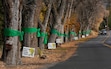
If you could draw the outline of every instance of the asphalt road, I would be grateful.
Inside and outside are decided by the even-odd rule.
[[[104,41],[104,39],[108,36],[101,35],[96,38],[90,40],[84,43],[79,44],[79,47],[76,53],[77,54],[75,54],[69,59],[63,62],[61,62],[57,64],[53,65],[47,69],[111,69],[111,48],[110,48],[106,46],[105,47],[103,43],[102,45],[102,41]],[[111,44],[110,41],[111,43],[110,39],[111,41],[111,34],[109,37],[105,42],[106,43]]]

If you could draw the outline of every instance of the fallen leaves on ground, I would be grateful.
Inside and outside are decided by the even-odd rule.
[[[53,50],[49,50],[45,49],[44,52],[45,55],[47,56],[46,59],[40,59],[39,56],[35,56],[34,58],[28,58],[24,57],[20,60],[22,60],[22,65],[17,66],[13,67],[15,66],[5,66],[5,65],[1,60],[0,63],[0,69],[38,69],[43,68],[48,66],[46,65],[50,65],[52,63],[61,62],[66,60],[72,56],[76,51],[78,47],[77,45],[78,43],[86,41],[90,39],[91,38],[97,37],[95,36],[89,36],[86,38],[80,39],[78,40],[65,43],[58,46],[57,49]],[[1,57],[1,52],[0,55]]]

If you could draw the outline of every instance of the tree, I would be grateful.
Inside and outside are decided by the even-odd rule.
[[[79,21],[81,26],[80,31],[82,31],[82,34],[85,34],[85,31],[90,29],[93,27],[91,27],[93,23],[95,23],[98,13],[99,15],[101,11],[99,10],[101,10],[104,9],[104,10],[101,12],[105,12],[103,11],[106,9],[103,8],[103,2],[101,0],[97,0],[93,1],[86,0],[82,2],[81,3],[78,8],[78,13],[77,11],[78,15],[78,21]],[[104,16],[104,13],[102,13],[103,14]],[[99,17],[100,19],[100,16]]]
[[[49,21],[50,13],[51,15],[52,4],[53,0],[49,0],[48,4],[46,1],[45,4],[46,6],[47,4],[47,9],[45,14],[44,17],[43,21],[39,20],[39,23],[41,31],[41,38],[39,40],[39,46],[42,51],[45,47],[44,48],[45,43],[46,45],[47,43],[48,38],[47,40],[48,37],[48,33],[46,31]]]
[[[23,17],[22,26],[22,30],[24,31],[24,35],[23,46],[30,47],[32,47],[36,49],[36,54],[37,52],[37,45],[38,47],[37,42],[37,36],[35,35],[38,35],[37,32],[41,31],[38,29],[37,28],[38,23],[37,25],[38,19],[37,15],[38,17],[40,12],[40,8],[39,9],[41,2],[41,0],[24,0],[23,5],[23,12],[22,19]],[[38,8],[39,10],[37,10]],[[40,5],[37,5],[38,4]]]
[[[21,23],[21,11],[22,11],[21,7],[22,3],[21,5],[22,1],[20,0],[2,0],[3,5],[4,9],[5,17],[4,32],[4,43],[2,57],[3,61],[8,65],[17,65],[19,63],[20,59],[20,53],[18,53],[18,49],[20,51],[18,47],[20,47],[19,42],[19,37],[17,36],[22,36],[22,34],[19,30],[19,26]]]
[[[53,25],[52,25],[53,27],[51,29],[53,29],[53,30],[51,30],[53,32],[50,36],[49,38],[49,43],[55,43],[55,40],[56,40],[58,34],[57,34],[57,32],[61,32],[59,31],[61,29],[62,18],[63,18],[64,12],[65,11],[65,6],[66,6],[66,0],[60,0],[58,1],[58,0],[56,0],[53,2],[52,11],[53,13],[52,13],[54,18]],[[56,31],[56,33],[54,31]],[[54,34],[55,33],[55,34]]]

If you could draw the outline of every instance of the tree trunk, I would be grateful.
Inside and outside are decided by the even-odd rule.
[[[37,28],[37,24],[35,23],[38,23],[34,21],[35,19],[36,9],[37,11],[36,7],[37,9],[37,4],[38,0],[27,0],[29,1],[25,0],[24,1],[23,14],[22,18],[23,16],[23,24],[22,24],[24,29],[25,27],[26,29],[29,28]],[[37,54],[37,42],[36,31],[32,33],[31,32],[25,33],[25,32],[24,30],[25,35],[24,33],[24,37],[23,46],[30,47],[36,48],[35,49]],[[38,19],[37,17],[36,19]]]
[[[68,42],[69,40],[69,27],[67,25],[66,29],[65,34],[67,34],[67,37],[65,37],[65,42]]]
[[[54,20],[53,28],[58,31],[60,30],[60,26],[62,21],[61,21],[64,14],[64,12],[66,4],[66,0],[61,0],[62,2],[61,1],[61,6],[59,8],[59,12],[57,9],[54,4],[53,2],[53,8],[52,9],[54,16],[55,22]],[[55,43],[55,41],[57,37],[57,35],[52,33],[49,38],[49,43]]]
[[[64,26],[63,24],[61,27],[61,32],[63,35],[63,36],[60,37],[60,39],[62,39],[63,44],[64,42]]]
[[[19,22],[18,29],[20,31],[21,31],[21,27],[22,19],[22,14],[23,2],[24,1],[20,0],[20,6],[19,11],[20,9],[19,16],[19,20],[18,24]],[[22,62],[20,58],[21,58],[21,42],[18,42],[17,52],[18,58],[17,56],[18,61],[17,59],[17,65],[23,64],[22,63]]]
[[[41,38],[39,40],[39,46],[41,50],[44,50],[46,42],[44,42],[44,38],[47,37],[48,37],[47,32],[46,31],[49,19],[51,11],[52,6],[51,8],[52,4],[52,0],[50,0],[47,6],[47,10],[45,15],[45,19],[44,19],[43,23],[40,23],[41,31]]]
[[[81,24],[79,32],[78,35],[79,33],[78,37],[81,38],[83,33],[82,34],[83,30],[83,24],[81,22],[80,26]]]
[[[7,32],[5,31],[5,34],[4,35],[6,35],[6,33],[8,33],[8,34],[11,33],[11,34],[14,34],[12,32],[10,32],[10,30],[18,31],[18,25],[21,24],[21,17],[20,17],[21,16],[21,12],[20,12],[21,10],[20,9],[22,8],[20,7],[20,1],[19,0],[3,0],[4,11],[5,11],[5,29],[4,30],[7,28],[8,28],[9,31]],[[18,54],[18,51],[19,50],[18,47],[20,47],[20,46],[18,46],[18,43],[19,43],[18,35],[14,36],[13,38],[12,35],[8,35],[8,37],[4,37],[4,40],[5,42],[4,42],[4,46],[3,47],[5,47],[3,49],[2,59],[4,60],[7,65],[17,65],[19,62],[18,60],[20,60],[20,58]],[[10,28],[10,30],[9,29]],[[19,51],[19,52],[21,52]]]
[[[66,20],[69,24],[71,15],[72,10],[73,0],[70,1],[66,1],[68,2],[66,8],[66,13],[65,11],[63,22],[61,26],[62,30],[61,28],[63,34],[64,32],[64,25],[66,22]],[[68,31],[67,35],[69,33]],[[63,38],[62,36],[61,38]],[[66,36],[66,38],[67,38],[67,37]]]
[[[37,5],[35,14],[33,15],[35,15],[34,18],[34,26],[37,27],[38,27],[39,23],[38,25],[39,20],[39,16],[42,6],[42,0],[38,0],[40,1],[37,1]],[[39,46],[38,42],[38,38],[35,36],[34,35],[34,40],[35,40],[33,44],[37,46],[38,47]],[[36,49],[35,51],[35,55],[38,55],[38,53]]]

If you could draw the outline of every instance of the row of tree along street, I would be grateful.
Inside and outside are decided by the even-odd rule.
[[[21,60],[20,59],[22,58],[21,55],[23,48],[24,47],[28,47],[35,48],[35,55],[38,55],[37,51],[39,47],[40,51],[42,51],[46,48],[48,43],[55,43],[56,41],[56,39],[61,39],[63,43],[73,40],[72,38],[76,37],[81,38],[83,34],[84,35],[87,36],[92,32],[90,31],[94,31],[98,32],[99,26],[100,24],[103,20],[103,18],[107,18],[109,12],[106,10],[106,6],[105,6],[103,1],[101,0],[2,0],[2,4],[4,9],[4,27],[3,32],[4,40],[2,56],[1,57],[4,62],[8,65],[16,65],[20,64]],[[42,57],[42,54],[41,55]]]

